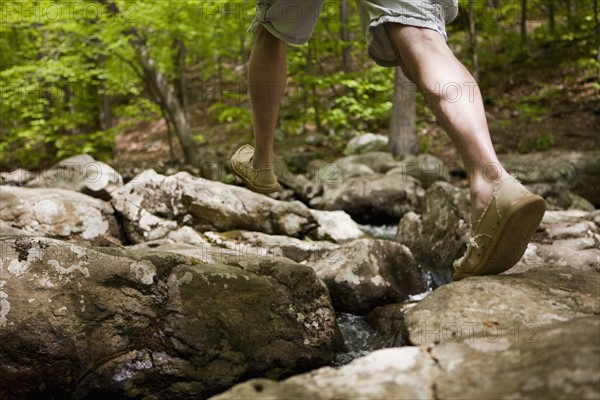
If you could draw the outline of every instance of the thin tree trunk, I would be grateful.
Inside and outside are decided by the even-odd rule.
[[[400,68],[396,68],[395,77],[395,86],[393,98],[393,106],[390,124],[389,145],[389,149],[393,155],[402,157],[411,154],[418,154],[418,149],[416,139],[416,87],[404,74]]]
[[[348,4],[347,0],[341,0],[341,11],[340,15],[341,21],[341,38],[343,45],[342,55],[342,59],[343,71],[347,73],[351,72],[352,68],[351,50],[350,39],[350,35],[348,27]]]
[[[521,0],[521,10],[520,25],[521,47],[522,52],[525,53],[527,48],[527,0]]]
[[[186,60],[187,50],[185,44],[181,38],[177,38],[174,42],[175,48],[177,49],[176,58],[176,93],[185,114],[188,119],[189,117],[189,104],[187,92],[187,75]]]
[[[155,99],[159,101],[159,106],[164,108],[168,124],[170,122],[180,142],[184,155],[186,163],[193,165],[197,165],[197,155],[196,142],[193,136],[189,122],[183,109],[174,91],[168,83],[167,79],[156,67],[155,61],[150,57],[148,48],[143,38],[138,38],[132,41],[132,45],[137,49],[140,63],[144,76],[144,83],[151,94]]]
[[[547,0],[548,5],[549,19],[549,27],[550,33],[554,34],[555,32],[555,20],[556,22],[555,13],[555,4],[554,4],[556,0]]]
[[[597,59],[600,65],[600,35],[599,11],[599,7],[598,0],[594,0],[593,8],[594,12],[596,41],[597,53]],[[600,66],[598,68],[598,77],[600,81]]]
[[[469,24],[469,30],[470,44],[472,67],[472,73],[476,81],[479,81],[479,76],[478,72],[479,68],[478,64],[477,43],[477,36],[475,19],[475,15],[474,4],[475,0],[469,0],[469,10],[468,14]]]

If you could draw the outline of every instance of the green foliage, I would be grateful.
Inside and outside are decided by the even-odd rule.
[[[35,0],[27,1],[5,0],[2,5],[0,32],[0,160],[5,164],[27,166],[53,162],[67,156],[83,152],[108,161],[113,154],[115,134],[141,121],[162,118],[165,106],[144,89],[145,78],[140,71],[140,56],[132,41],[144,39],[158,70],[172,87],[178,76],[178,43],[183,44],[190,103],[203,111],[211,124],[223,124],[232,132],[251,132],[250,103],[247,97],[246,64],[253,39],[246,31],[253,18],[253,1],[221,0],[206,2],[196,0],[104,2],[93,0]],[[341,40],[340,2],[326,2],[325,10],[309,45],[290,47],[288,53],[289,81],[280,121],[281,131],[290,136],[316,130],[328,133],[333,144],[341,144],[349,133],[387,130],[393,87],[393,70],[377,67],[368,58],[355,2],[348,0],[349,17],[346,22],[350,37],[347,42]],[[578,53],[576,58],[565,58],[562,62],[581,69],[600,69],[594,35],[594,16],[590,2],[542,0],[528,0],[527,48],[523,47],[520,31],[520,1],[474,1],[478,34],[481,86],[493,86],[510,72],[514,65],[531,57],[529,49],[567,49]],[[547,111],[544,100],[561,95],[560,89],[541,84],[529,95],[501,105],[514,109],[524,118],[534,121],[542,120]],[[466,13],[467,0],[460,0],[461,12],[457,21],[449,26],[450,44],[466,60],[469,46]],[[553,146],[552,134],[543,133],[525,147],[539,149]],[[352,71],[342,72],[342,52],[350,48]],[[420,120],[432,121],[432,114],[419,99],[418,110]],[[432,147],[428,137],[419,137],[421,150],[425,152]],[[113,126],[108,126],[102,110],[107,103]],[[555,16],[552,30],[549,19],[551,5]],[[204,132],[193,132],[197,138],[205,139]],[[550,66],[557,60],[547,59]]]

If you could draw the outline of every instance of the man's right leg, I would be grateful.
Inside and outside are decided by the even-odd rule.
[[[253,168],[266,168],[273,165],[274,150],[273,146],[279,111],[287,76],[286,54],[287,44],[274,36],[262,26],[258,26],[256,33],[255,43],[249,61],[249,81],[255,144],[254,149]]]

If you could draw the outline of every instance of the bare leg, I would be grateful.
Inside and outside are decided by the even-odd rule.
[[[414,82],[424,94],[429,105],[456,146],[469,173],[473,224],[477,221],[493,195],[494,182],[508,175],[499,162],[491,141],[481,95],[473,77],[454,55],[438,32],[428,29],[388,23],[385,28],[400,64],[406,76]]]
[[[276,38],[263,27],[259,26],[256,33],[255,43],[249,61],[249,81],[254,131],[255,147],[253,162],[254,168],[263,168],[272,166],[274,155],[274,137],[280,106],[287,77],[286,55],[287,49],[286,43]]]

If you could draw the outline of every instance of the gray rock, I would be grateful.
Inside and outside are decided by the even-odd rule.
[[[567,210],[572,209],[590,211],[595,210],[595,207],[588,201],[582,197],[574,194],[568,188],[567,184],[563,182],[558,183],[537,183],[528,185],[528,189],[544,198],[547,204],[547,210]]]
[[[43,236],[63,239],[91,241],[99,244],[106,243],[121,244],[121,237],[119,227],[112,208],[109,203],[80,193],[61,189],[38,189],[7,186],[0,186],[0,220],[3,234],[14,235]]]
[[[570,266],[579,270],[600,272],[600,226],[593,220],[600,215],[600,210],[590,213],[583,211],[572,210],[568,211],[547,211],[541,225],[520,262],[506,273],[520,273],[533,268],[544,268],[548,265]]]
[[[362,239],[344,244],[335,249],[312,253],[309,259],[309,265],[314,268],[317,274],[328,286],[334,306],[337,311],[348,312],[356,314],[366,314],[377,306],[404,301],[411,295],[420,293],[426,290],[425,277],[422,270],[416,263],[408,248],[400,244],[385,240]]]
[[[271,234],[302,238],[309,237],[315,239],[348,239],[358,235],[358,229],[347,216],[339,214],[329,216],[322,213],[314,213],[307,207],[298,201],[290,202],[278,201],[266,196],[255,193],[243,188],[194,177],[184,172],[171,176],[164,176],[148,169],[115,193],[112,204],[123,220],[126,235],[133,244],[165,238],[183,226],[190,226],[199,232],[214,231],[251,230]]]
[[[499,276],[475,277],[441,286],[405,314],[405,333],[410,342],[417,345],[444,342],[455,342],[477,336],[486,338],[498,336],[512,337],[530,334],[544,325],[577,317],[600,313],[600,274],[581,271],[566,267],[548,267],[532,270],[522,274]]]
[[[377,173],[385,173],[395,167],[398,166],[392,154],[388,152],[371,152],[363,154],[347,156],[336,160],[333,164],[341,170],[345,169],[349,164],[362,164],[366,166],[371,170]]]
[[[441,181],[449,182],[450,178],[449,170],[448,169],[441,160],[434,156],[426,154],[416,156],[409,156],[400,161],[397,166],[387,172],[387,174],[398,174],[411,176],[419,180],[425,188],[429,188],[434,182]]]
[[[457,188],[448,183],[442,182],[436,182],[426,192],[423,209],[423,213],[420,217],[414,213],[407,213],[400,221],[396,240],[410,248],[418,262],[429,269],[437,270],[442,276],[447,275],[452,266],[453,261],[461,256],[465,250],[469,238],[470,220],[470,202],[468,190]]]
[[[378,350],[339,369],[327,367],[280,382],[263,379],[252,380],[234,387],[226,392],[211,398],[211,400],[306,399],[323,400],[346,399],[424,399],[435,398],[434,381],[439,372],[435,362],[425,351],[416,347],[404,347]]]
[[[323,368],[279,382],[263,379],[252,380],[238,385],[211,400],[255,400],[314,399],[318,400],[351,399],[379,400],[384,399],[496,399],[543,398],[558,399],[597,399],[600,395],[600,343],[597,338],[600,327],[600,316],[590,316],[552,324],[543,328],[533,337],[512,342],[503,337],[490,340],[481,338],[453,343],[449,342],[431,347],[407,347],[378,350],[339,369]]]
[[[15,170],[10,172],[0,172],[0,185],[11,185],[22,186],[35,177],[35,173],[21,168]]]
[[[27,182],[27,187],[40,188],[58,188],[82,192],[91,196],[107,200],[112,199],[112,192],[123,185],[123,180],[120,174],[107,164],[97,161],[87,154],[83,154],[65,159],[49,169],[36,174],[35,178]]]
[[[339,343],[339,334],[327,290],[312,269],[284,259],[243,262],[231,265],[202,263],[196,259],[166,252],[109,248],[89,248],[45,238],[21,238],[0,240],[0,398],[44,397],[67,398],[89,398],[110,394],[114,397],[178,398],[205,397],[223,390],[246,377],[259,375],[276,378],[327,364]]]
[[[388,223],[399,220],[404,214],[410,211],[420,211],[421,202],[425,192],[418,181],[410,176],[402,175],[391,175],[376,174],[351,178],[343,181],[335,188],[326,188],[321,203],[321,207],[326,210],[342,210],[351,215],[353,219],[361,223]]]
[[[552,324],[539,329],[522,331],[517,339],[493,336],[455,343],[447,343],[432,348],[431,353],[444,371],[435,382],[438,398],[457,399],[529,399],[533,398],[546,399],[596,399],[600,397],[600,342],[597,337],[600,330],[600,316],[590,316]]]
[[[538,153],[499,155],[500,160],[509,172],[516,175],[523,183],[563,183],[574,193],[584,198],[596,206],[600,205],[600,167],[600,151],[550,151]]]
[[[387,136],[376,134],[371,133],[367,133],[362,135],[356,136],[349,140],[343,153],[349,155],[358,154],[362,154],[370,152],[386,151],[388,145],[389,139]]]

